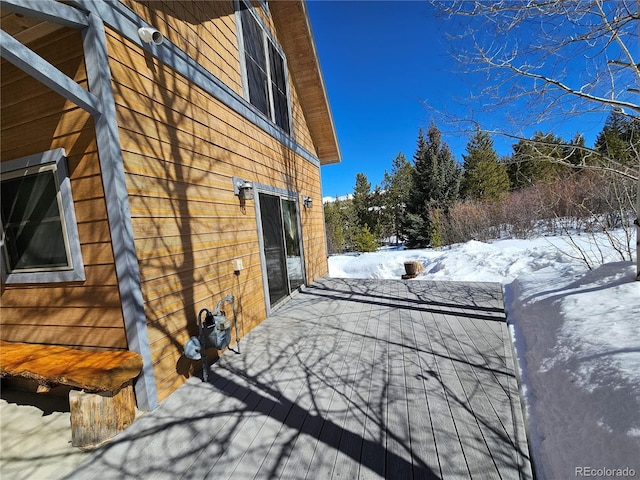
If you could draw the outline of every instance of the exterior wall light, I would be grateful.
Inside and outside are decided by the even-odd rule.
[[[156,45],[162,44],[164,40],[164,37],[162,33],[156,29],[151,27],[143,27],[138,29],[138,34],[141,40],[145,43],[152,43]]]
[[[233,177],[234,194],[239,196],[242,201],[254,200],[253,186],[252,182],[248,181],[242,179],[237,177]]]
[[[308,209],[312,208],[313,204],[313,200],[312,198],[307,196],[303,196],[302,203],[303,201],[303,206]]]
[[[254,199],[253,189],[253,185],[251,182],[245,181],[239,188],[239,195],[241,199],[245,201]]]

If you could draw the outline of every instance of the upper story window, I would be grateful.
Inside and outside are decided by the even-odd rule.
[[[284,131],[290,134],[290,121],[289,104],[287,88],[287,71],[284,56],[279,47],[268,34],[263,25],[252,12],[252,8],[240,0],[239,5],[239,11],[241,22],[241,54],[244,72],[244,83],[245,95],[253,105]]]
[[[85,279],[69,179],[64,149],[57,149],[0,164],[1,199],[0,212],[2,231],[2,272],[5,283],[32,283],[77,281]]]

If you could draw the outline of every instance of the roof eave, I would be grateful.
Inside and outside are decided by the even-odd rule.
[[[298,94],[301,104],[321,165],[335,164],[341,162],[341,155],[335,126],[322,73],[305,1],[301,0],[272,2],[269,6],[279,39],[281,45],[286,55],[290,73]]]

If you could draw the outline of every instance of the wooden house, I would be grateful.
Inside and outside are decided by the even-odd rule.
[[[212,309],[222,297],[234,296],[241,336],[247,333],[304,284],[328,274],[321,194],[321,166],[341,161],[339,147],[304,1],[300,0],[271,2],[242,0],[190,1],[83,0],[34,2],[1,1],[1,113],[2,277],[0,337],[3,341],[65,346],[99,351],[130,350],[142,355],[143,369],[135,384],[136,401],[140,409],[152,409],[193,373],[194,364],[182,355],[187,338],[197,334],[197,314],[203,308]]]

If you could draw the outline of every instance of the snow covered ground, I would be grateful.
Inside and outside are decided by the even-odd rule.
[[[567,237],[542,237],[531,240],[498,240],[488,243],[474,241],[434,250],[390,250],[364,254],[332,256],[329,260],[330,277],[399,279],[404,272],[403,261],[418,260],[426,267],[416,280],[490,281],[503,284],[507,314],[518,357],[528,420],[528,431],[537,477],[547,479],[563,479],[583,476],[640,478],[640,282],[635,281],[635,263],[623,262],[603,237],[593,244],[592,237],[575,236],[584,251],[595,257],[604,256],[605,264],[591,271],[578,259]]]

